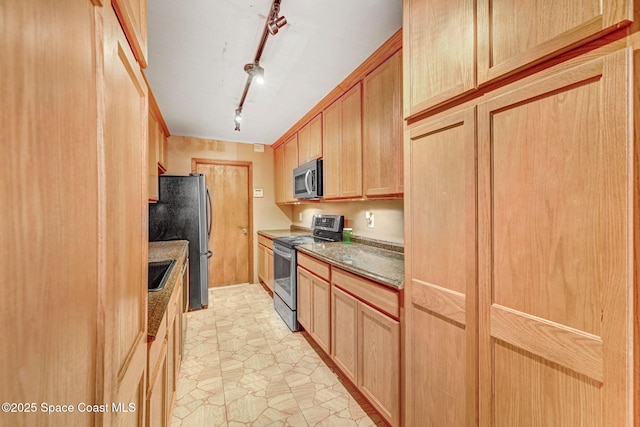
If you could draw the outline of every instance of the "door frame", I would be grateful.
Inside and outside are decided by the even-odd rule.
[[[248,184],[247,188],[248,210],[248,262],[249,266],[248,277],[248,283],[252,283],[254,274],[254,261],[253,238],[253,199],[252,195],[253,177],[252,168],[253,170],[253,163],[249,161],[229,160],[223,160],[200,158],[192,158],[191,163],[191,169],[193,173],[196,173],[198,164],[246,167],[248,172]]]

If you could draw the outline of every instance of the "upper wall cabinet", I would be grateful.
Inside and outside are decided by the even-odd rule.
[[[499,1],[479,0],[478,5],[478,79],[481,84],[515,72],[527,66],[532,65],[619,27],[630,23],[632,19],[633,0],[574,0],[570,2],[558,2],[554,0],[540,0],[524,2],[516,0],[503,0]]]
[[[298,131],[298,148],[299,164],[303,164],[312,160],[320,158],[323,154],[322,147],[322,114],[320,113]]]
[[[402,108],[402,52],[399,51],[365,78],[363,82],[363,187],[364,195],[368,197],[380,197],[403,194],[403,131]]]
[[[293,190],[293,171],[298,165],[298,138],[296,133],[291,138],[286,141],[284,145],[284,175],[283,179],[284,187],[284,202],[296,202],[297,200],[294,195]]]
[[[323,114],[324,156],[323,164],[324,174],[324,199],[354,198],[362,196],[362,84],[358,83],[326,109]]]
[[[538,0],[525,2],[514,0],[490,1],[486,0],[403,0],[404,21],[405,101],[404,116],[410,117],[460,97],[482,85],[510,75],[548,59],[630,23],[632,19],[633,0],[577,0],[569,2],[559,2],[552,0]],[[477,46],[477,64],[475,56]],[[474,14],[477,8],[477,19]]]
[[[133,51],[135,57],[141,68],[147,68],[147,48],[148,44],[147,23],[147,0],[112,0],[112,4],[129,43]]]
[[[285,152],[285,144],[278,146],[274,151],[274,194],[275,202],[279,204],[285,203],[285,162],[284,158]]]
[[[404,81],[405,93],[405,117],[412,116],[428,108],[464,94],[476,87],[474,63],[475,45],[475,35],[474,0],[404,0],[403,5],[404,40],[403,45],[405,69]]]

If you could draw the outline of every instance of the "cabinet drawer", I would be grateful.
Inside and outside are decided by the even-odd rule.
[[[334,267],[332,273],[332,284],[336,285],[380,310],[396,318],[399,318],[399,293],[387,287],[352,274],[340,269]]]
[[[330,265],[298,251],[298,257],[297,264],[303,267],[309,271],[322,278],[328,281],[330,280]]]
[[[260,235],[258,235],[258,243],[262,245],[268,247],[266,248],[272,249],[273,242],[272,240]]]

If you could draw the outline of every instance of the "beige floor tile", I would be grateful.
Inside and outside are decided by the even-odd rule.
[[[306,333],[291,333],[273,309],[273,301],[260,285],[243,284],[209,290],[210,303],[208,309],[189,313],[187,339],[177,387],[176,403],[171,422],[172,427],[247,426],[255,427],[266,426],[369,426],[384,425],[380,417],[369,404],[337,370],[329,358],[311,341]]]

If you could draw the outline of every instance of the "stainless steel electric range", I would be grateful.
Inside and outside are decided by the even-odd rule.
[[[277,238],[273,242],[274,264],[274,307],[287,325],[293,332],[300,329],[297,320],[297,255],[296,246],[309,243],[320,242],[336,242],[342,240],[342,232],[344,224],[344,217],[337,215],[314,215],[311,227],[314,234]]]

